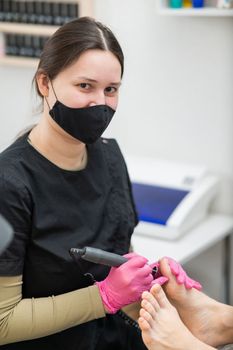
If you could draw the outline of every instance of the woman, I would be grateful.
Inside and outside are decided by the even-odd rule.
[[[146,259],[135,254],[128,255],[129,261],[117,268],[109,268],[84,261],[74,262],[69,254],[70,247],[92,246],[123,255],[129,252],[130,238],[137,221],[126,165],[115,140],[101,139],[101,135],[110,122],[117,107],[119,91],[124,65],[123,53],[116,39],[110,30],[101,24],[89,18],[80,18],[61,27],[46,43],[34,79],[37,91],[43,102],[43,113],[39,122],[30,132],[22,136],[0,155],[0,212],[14,227],[14,238],[11,244],[0,258],[0,297],[1,306],[0,343],[3,349],[50,349],[108,349],[112,346],[118,349],[145,349],[139,331],[130,325],[116,312],[124,306],[138,300],[144,290],[149,290],[153,281],[152,270]]]

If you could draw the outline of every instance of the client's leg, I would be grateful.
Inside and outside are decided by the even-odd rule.
[[[169,278],[169,280],[163,287],[166,294],[171,303],[175,306],[183,322],[193,334],[203,342],[213,346],[217,346],[233,342],[233,307],[220,303],[209,297],[203,293],[195,289],[188,290],[182,285],[177,284],[175,276],[171,272],[170,268],[166,259],[162,259],[160,263],[160,270],[163,275]]]
[[[176,309],[171,305],[161,287],[157,284],[152,287],[151,292],[144,292],[142,296],[142,307],[140,311],[140,316],[138,321],[142,332],[143,341],[149,350],[209,350],[213,348],[203,343],[192,335],[192,334],[185,326],[182,322]]]

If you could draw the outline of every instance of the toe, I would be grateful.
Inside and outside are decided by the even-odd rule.
[[[164,276],[168,278],[170,280],[172,278],[174,278],[174,276],[169,265],[169,263],[168,258],[162,258],[160,261],[160,269],[162,276]]]
[[[150,302],[146,300],[143,300],[141,304],[142,308],[149,313],[150,313],[151,316],[154,320],[156,317],[156,312],[158,312],[160,308],[159,305],[155,299],[153,297],[153,304]]]
[[[164,292],[161,286],[160,285],[156,285],[152,287],[150,292],[154,297],[161,308],[170,307],[171,307],[171,305]]]
[[[144,292],[142,295],[142,302],[141,304],[143,308],[147,303],[150,304],[151,304],[152,308],[156,311],[158,311],[160,307],[157,301],[153,295],[149,292]]]
[[[138,322],[139,326],[142,331],[148,331],[150,328],[150,326],[148,322],[144,319],[145,318],[140,316],[138,320]]]
[[[160,270],[163,276],[167,277],[169,281],[168,283],[169,287],[172,286],[177,286],[177,277],[179,274],[179,268],[178,264],[174,263],[175,262],[171,259],[167,258],[162,258],[160,262]],[[168,291],[165,288],[166,292]]]
[[[150,327],[151,328],[153,328],[153,326],[155,322],[155,321],[152,317],[152,315],[143,308],[141,308],[139,313],[140,317],[141,317],[145,320],[146,320]]]

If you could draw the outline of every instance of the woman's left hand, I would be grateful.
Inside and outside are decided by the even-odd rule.
[[[194,288],[198,290],[199,290],[203,289],[200,283],[190,278],[180,264],[173,259],[169,257],[165,257],[168,261],[172,273],[176,278],[176,280],[178,284],[183,284],[187,290],[188,289]],[[157,267],[158,271],[154,277],[154,281],[151,284],[158,283],[157,280],[161,281],[161,278],[163,278],[163,284],[168,281],[167,277],[162,276],[161,272],[159,268],[160,264],[159,261],[151,264],[150,265],[152,268]],[[165,281],[164,278],[165,278],[167,279]]]

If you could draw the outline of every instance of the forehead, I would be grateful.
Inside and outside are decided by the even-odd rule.
[[[75,77],[84,76],[98,81],[104,79],[111,81],[121,81],[121,66],[119,61],[117,57],[113,53],[109,51],[99,50],[95,50],[91,49],[93,50],[88,50],[81,54],[81,56],[68,67],[60,73],[60,76],[65,76],[69,77],[70,76]]]

